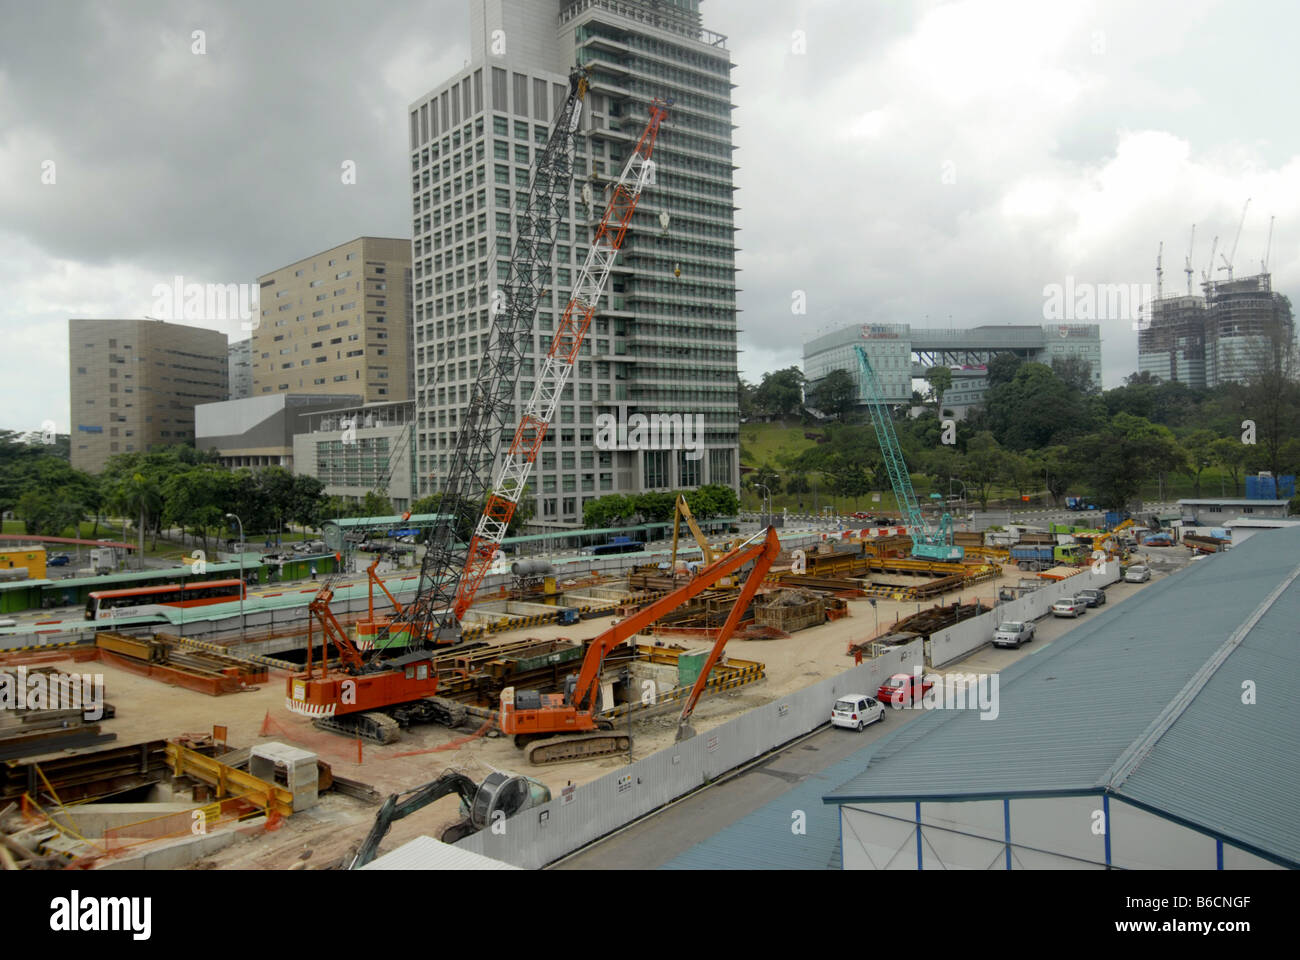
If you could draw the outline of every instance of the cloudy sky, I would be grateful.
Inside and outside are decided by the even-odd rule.
[[[1184,290],[1190,226],[1197,223],[1193,264],[1199,282],[1214,238],[1229,251],[1246,198],[1252,199],[1235,260],[1237,275],[1258,271],[1272,215],[1276,217],[1270,261],[1276,290],[1300,294],[1300,135],[1291,101],[1300,75],[1295,52],[1300,6],[1256,0],[955,0],[705,0],[705,26],[728,35],[735,71],[742,372],[750,379],[801,360],[803,338],[852,322],[899,322],[935,326],[1044,322],[1044,288],[1064,284],[1154,284],[1157,247],[1164,240],[1165,291]],[[67,319],[151,315],[154,286],[180,274],[189,282],[238,283],[357,235],[410,236],[405,107],[469,58],[467,0],[288,0],[39,4],[0,0],[0,315],[5,429],[36,429],[49,418],[68,431]],[[1137,366],[1132,317],[1102,318],[1104,381],[1112,387]],[[796,290],[807,296],[807,315],[791,320]],[[340,164],[355,161],[356,184],[341,184]],[[194,30],[204,30],[205,54],[192,53]]]

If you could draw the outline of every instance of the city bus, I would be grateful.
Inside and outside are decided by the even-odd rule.
[[[244,594],[244,584],[239,579],[202,581],[186,584],[170,584],[114,590],[93,591],[88,595],[85,613],[86,620],[98,620],[161,614],[165,611],[239,601]]]

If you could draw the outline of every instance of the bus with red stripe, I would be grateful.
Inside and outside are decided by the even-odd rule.
[[[238,579],[202,581],[185,584],[170,584],[114,590],[93,591],[88,595],[85,613],[86,620],[99,620],[164,614],[168,610],[197,607],[239,601],[244,594],[244,583]]]

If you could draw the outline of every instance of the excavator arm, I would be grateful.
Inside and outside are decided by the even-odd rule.
[[[684,495],[678,494],[674,517],[672,563],[675,572],[677,557],[680,527],[680,523],[684,519],[702,553],[702,559],[707,564],[713,562],[714,558],[712,550],[691,511]]]
[[[717,638],[709,655],[702,667],[679,718],[679,725],[676,740],[681,741],[692,734],[688,721],[707,683],[710,672],[718,660],[724,648],[780,552],[780,546],[773,529],[769,529],[768,536],[762,545],[762,550]]]
[[[470,778],[449,770],[437,779],[420,787],[406,795],[405,799],[400,799],[398,794],[390,795],[379,810],[371,830],[350,864],[348,869],[357,869],[373,860],[384,837],[390,828],[392,822],[403,818],[453,792],[458,793],[468,807],[473,804],[478,787]]]
[[[710,587],[720,579],[734,573],[751,561],[771,554],[766,563],[768,567],[780,551],[780,544],[774,528],[768,527],[764,539],[758,541],[758,534],[748,542],[705,568],[692,580],[611,627],[591,642],[573,691],[572,704],[579,710],[587,709],[596,691],[601,666],[608,653],[615,647],[661,617]],[[763,577],[751,574],[745,589],[756,589]],[[728,623],[740,616],[734,609]],[[720,647],[716,647],[712,659],[716,660]],[[737,610],[742,606],[738,600]]]

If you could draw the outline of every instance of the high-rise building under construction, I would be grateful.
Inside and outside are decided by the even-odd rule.
[[[1224,383],[1249,381],[1262,367],[1285,363],[1295,338],[1294,319],[1290,299],[1272,290],[1270,273],[1204,284],[1205,296],[1185,295],[1158,299],[1151,304],[1149,318],[1139,331],[1138,371],[1151,373],[1165,380],[1182,382],[1188,386],[1212,388]]]

